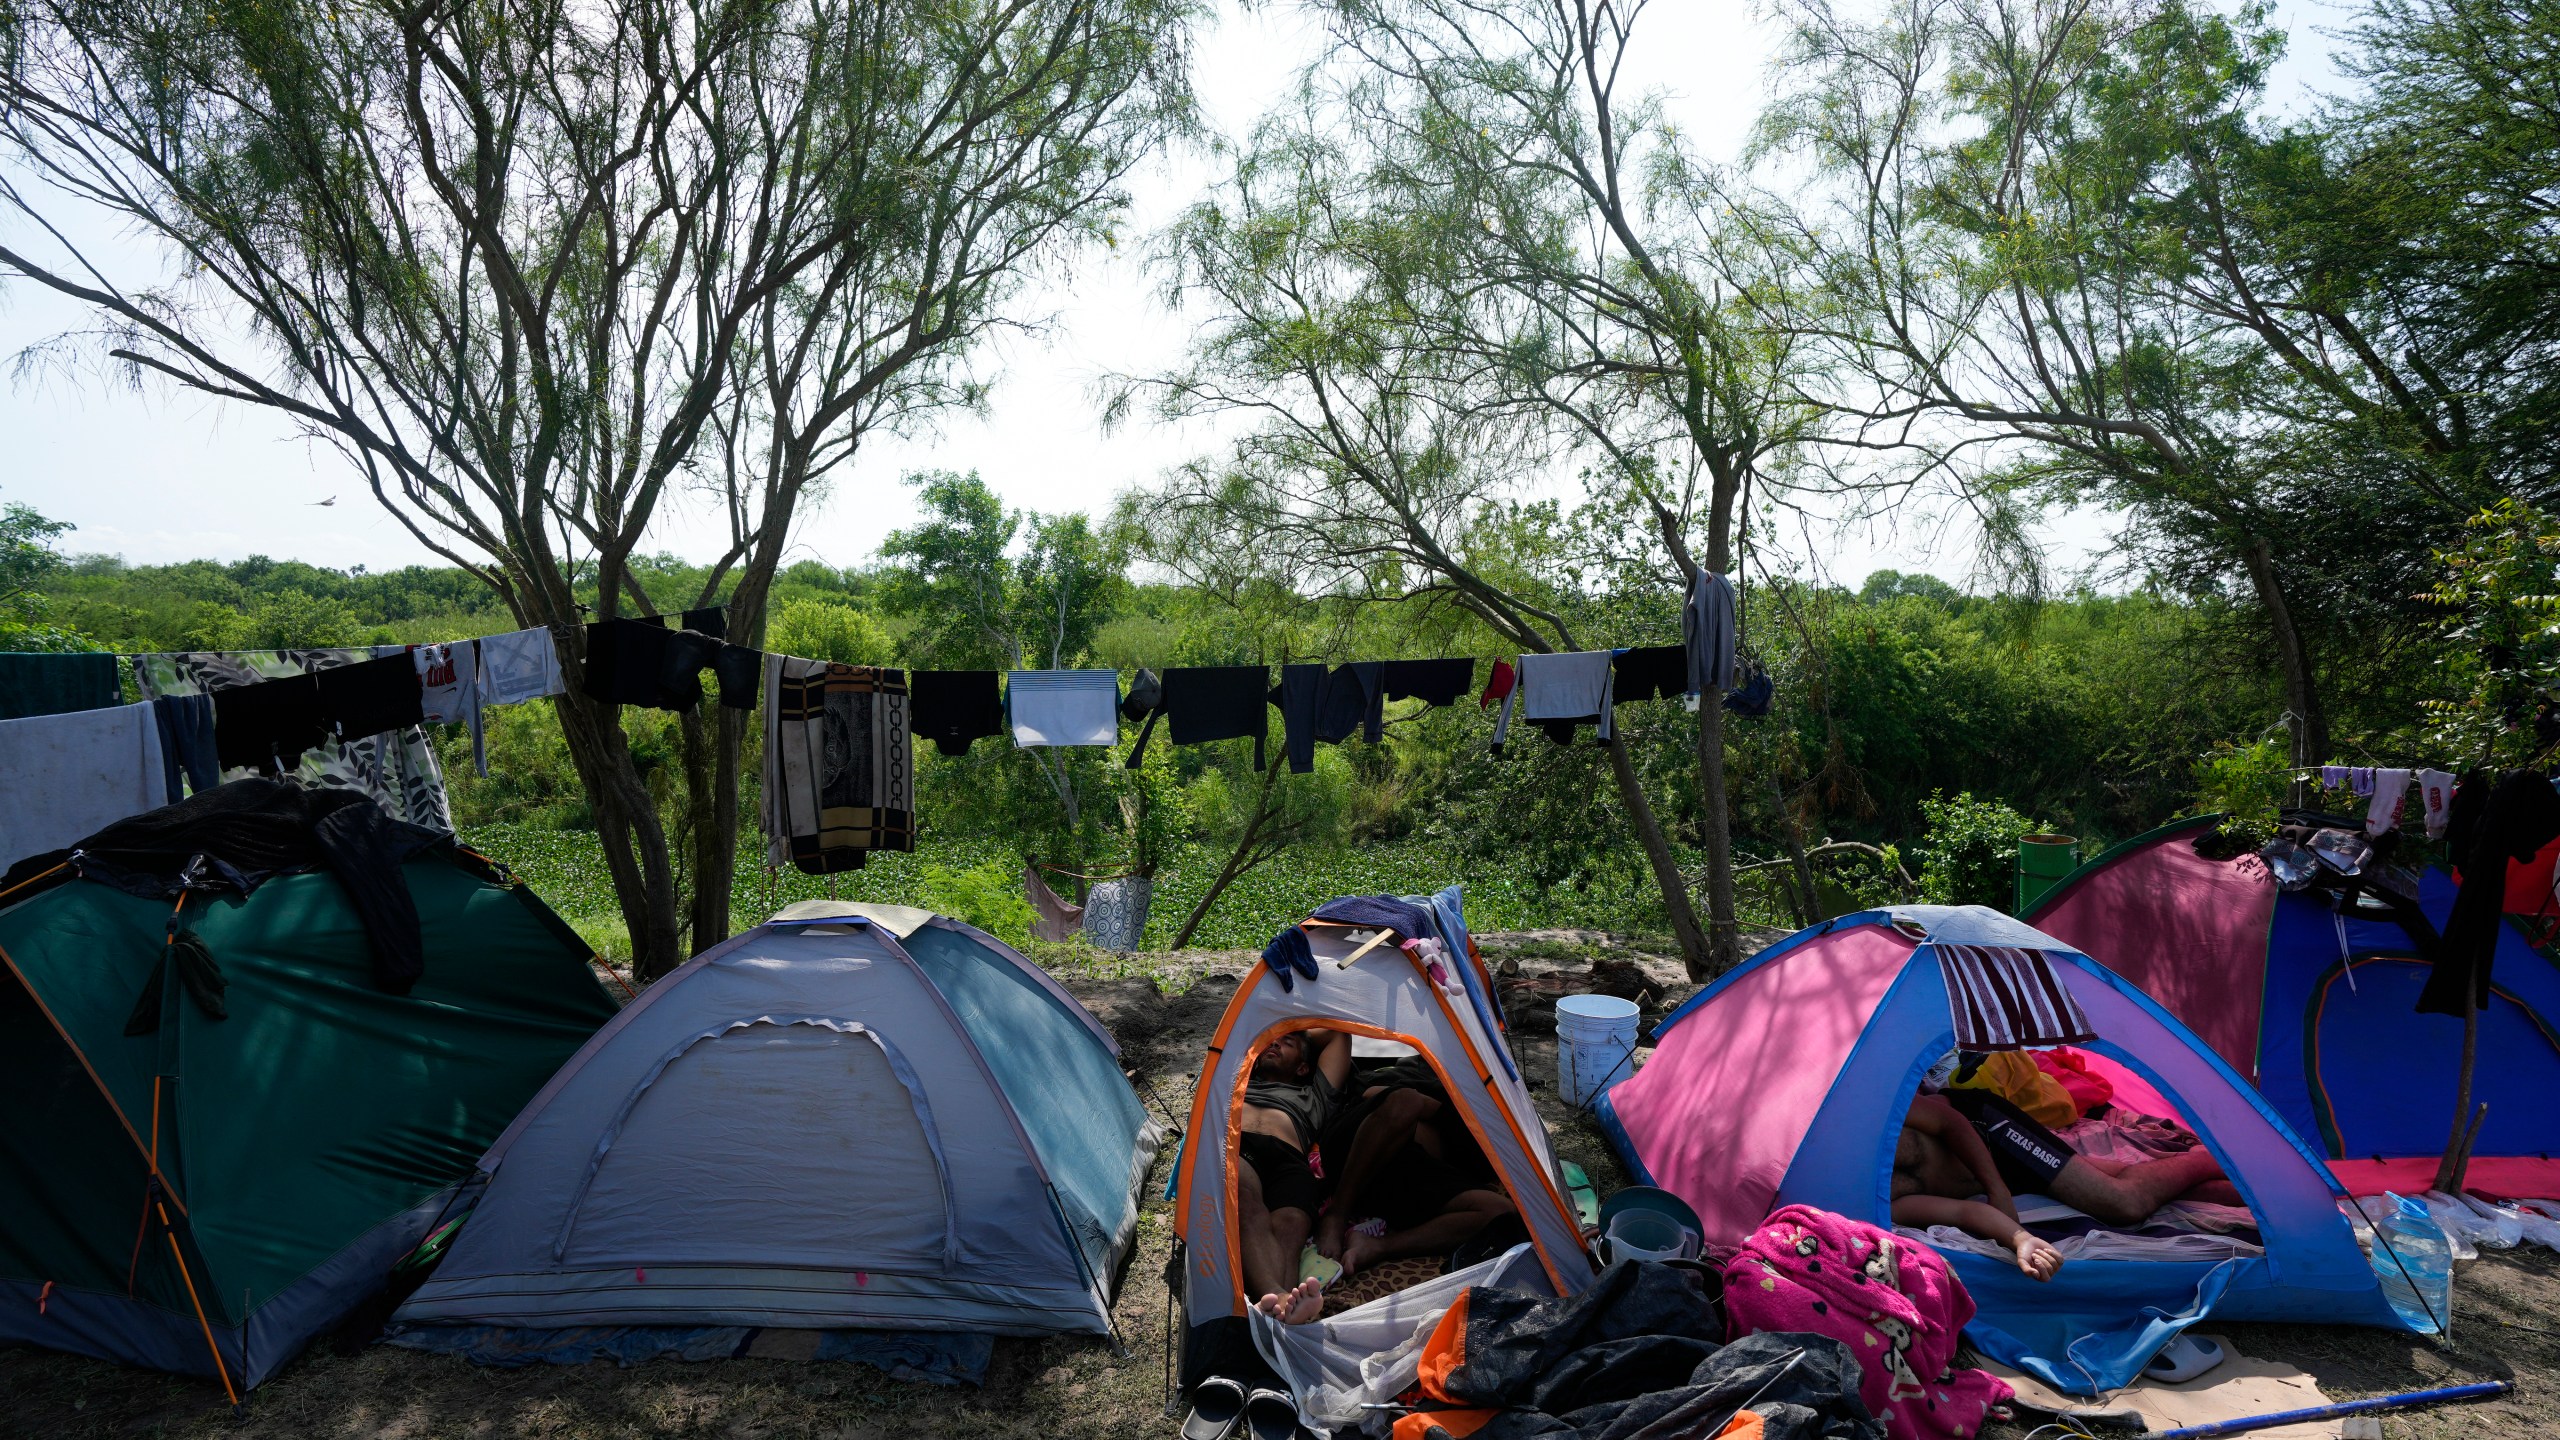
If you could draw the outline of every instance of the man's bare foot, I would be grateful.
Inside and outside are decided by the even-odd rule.
[[[1312,1278],[1302,1281],[1289,1292],[1265,1294],[1255,1305],[1258,1310],[1286,1324],[1297,1325],[1311,1322],[1320,1317],[1322,1303],[1322,1287]]]
[[[1384,1246],[1384,1238],[1357,1231],[1348,1233],[1341,1253],[1338,1257],[1347,1276],[1357,1273],[1375,1258]]]
[[[1312,1242],[1319,1253],[1330,1259],[1341,1260],[1348,1232],[1348,1219],[1343,1207],[1337,1205],[1328,1209],[1319,1220]]]

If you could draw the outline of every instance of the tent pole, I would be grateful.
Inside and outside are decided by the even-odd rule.
[[[1124,1364],[1135,1354],[1120,1336],[1112,1306],[1104,1293],[1102,1280],[1088,1265],[1079,1239],[1067,1218],[1053,1183],[1043,1182],[1060,1228],[1060,1232],[1076,1262],[1079,1278],[1085,1281],[1103,1316],[1116,1359]]]
[[[163,1229],[164,1236],[180,1274],[228,1399],[236,1414],[241,1408],[241,1399],[228,1373],[227,1365],[220,1352],[188,1267],[185,1262],[165,1207],[158,1203],[158,1185],[154,1180],[154,1206]]]
[[[2466,1129],[2470,1128],[2479,1020],[2479,1007],[2476,995],[2469,995],[2463,1018],[2464,1028],[2458,1073],[2457,1094],[2447,1146],[2435,1178],[2435,1189],[2448,1194],[2457,1194],[2467,1171],[2467,1147],[2464,1143]]]
[[[2299,1423],[2432,1405],[2459,1400],[2484,1399],[2511,1393],[2515,1386],[2509,1381],[2490,1381],[2421,1390],[2166,1430],[2146,1432],[2142,1440],[2198,1440]]]

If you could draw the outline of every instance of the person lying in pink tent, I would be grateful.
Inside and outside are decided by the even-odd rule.
[[[1894,1223],[1915,1228],[1946,1224],[2013,1250],[2022,1273],[2050,1281],[2064,1263],[2055,1247],[2029,1232],[2019,1220],[2013,1192],[2043,1193],[2110,1226],[2140,1226],[2165,1204],[2183,1198],[2241,1204],[2217,1162],[2201,1145],[2184,1153],[2139,1163],[2104,1161],[2079,1155],[2050,1131],[1998,1096],[1974,1089],[1917,1096],[1897,1141],[1891,1192]]]

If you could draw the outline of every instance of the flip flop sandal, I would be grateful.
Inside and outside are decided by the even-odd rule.
[[[2175,1384],[2193,1379],[2221,1364],[2226,1357],[2223,1348],[2216,1342],[2182,1333],[2169,1342],[2144,1368],[2144,1378]]]
[[[1181,1440],[1227,1440],[1236,1434],[1247,1405],[1246,1391],[1241,1384],[1231,1379],[1213,1376],[1202,1380],[1192,1390],[1190,1411],[1181,1427]]]
[[[1298,1416],[1293,1398],[1286,1392],[1258,1388],[1247,1397],[1244,1410],[1245,1431],[1251,1440],[1292,1440],[1299,1432]]]

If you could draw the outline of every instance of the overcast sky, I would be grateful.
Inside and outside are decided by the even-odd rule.
[[[88,366],[19,365],[0,372],[0,500],[23,502],[78,527],[66,549],[117,553],[136,563],[264,555],[380,569],[433,559],[372,499],[348,463],[259,409],[123,384]],[[1007,340],[983,368],[1000,377],[985,416],[952,416],[935,435],[870,443],[822,504],[802,507],[793,555],[845,566],[868,561],[882,536],[914,514],[902,474],[924,467],[977,470],[1012,504],[1050,511],[1102,510],[1122,491],[1205,447],[1208,436],[1135,418],[1106,436],[1097,421],[1094,386],[1105,374],[1159,371],[1179,359],[1192,325],[1157,304],[1134,242],[1088,257],[1071,282],[1028,298],[1028,312],[1049,317],[1040,335]],[[1771,37],[1736,0],[1656,0],[1642,20],[1635,82],[1664,91],[1681,126],[1709,156],[1731,157],[1764,99]],[[1226,4],[1196,50],[1195,83],[1213,126],[1239,134],[1278,96],[1317,38],[1292,7],[1266,5],[1247,15]],[[1788,559],[1853,585],[1875,568],[1931,571],[1961,583],[1969,578],[1973,532],[1960,518],[1907,510],[1889,523],[1779,538]],[[0,355],[15,355],[83,323],[81,311],[24,282],[0,285]],[[2295,36],[2278,94],[2298,96],[2333,85],[2326,42],[2312,27],[2337,25],[2343,13],[2325,0],[2281,6]],[[1134,177],[1138,211],[1126,234],[1144,234],[1196,194],[1210,173],[1199,157],[1177,156]],[[2084,567],[2108,534],[2108,516],[2081,513],[2046,527],[2051,558],[2061,575]],[[679,505],[649,546],[701,558],[718,549],[718,517]],[[116,240],[95,221],[69,214],[58,219],[88,242]]]

